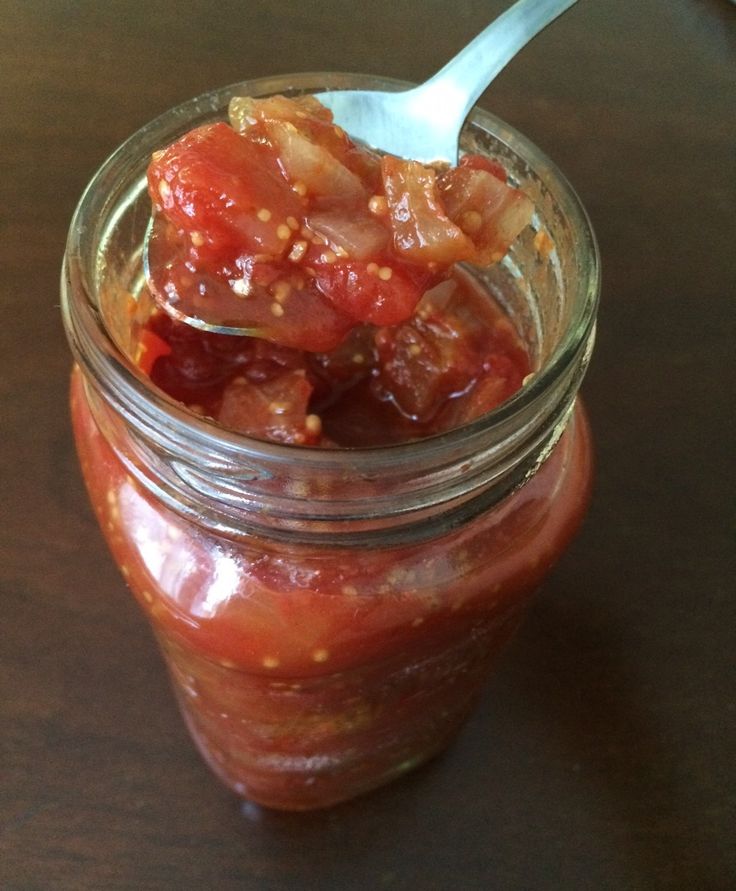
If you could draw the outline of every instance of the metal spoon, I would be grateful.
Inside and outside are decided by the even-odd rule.
[[[457,164],[459,135],[465,119],[481,94],[504,67],[526,44],[556,18],[571,7],[578,0],[519,0],[487,27],[436,74],[420,86],[400,92],[364,91],[350,90],[318,93],[319,100],[333,112],[334,120],[354,138],[384,152],[426,163],[441,161]],[[175,318],[203,330],[236,335],[258,334],[258,330],[238,325],[231,311],[240,304],[226,284],[212,280],[199,283],[199,288],[173,291],[166,270],[177,262],[177,246],[171,226],[160,216],[150,220],[144,241],[143,266],[149,288],[158,305]]]
[[[421,86],[395,93],[375,91],[340,91],[319,93],[318,100],[332,111],[336,122],[353,137],[387,153],[427,163],[439,160],[457,164],[459,135],[465,119],[481,94],[514,56],[552,21],[572,6],[578,0],[519,0],[487,27],[438,72]]]

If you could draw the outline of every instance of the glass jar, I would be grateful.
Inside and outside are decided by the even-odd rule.
[[[140,249],[150,210],[144,173],[152,153],[194,126],[225,116],[230,96],[304,93],[337,88],[398,89],[404,84],[372,77],[332,74],[290,76],[246,82],[197,98],[153,121],[126,141],[91,180],[72,221],[62,276],[63,317],[75,360],[70,402],[78,453],[91,500],[113,555],[158,637],[184,718],[199,749],[216,774],[240,795],[275,808],[308,809],[347,799],[398,776],[443,749],[467,717],[498,654],[518,626],[533,591],[571,539],[586,509],[591,481],[590,436],[576,394],[591,352],[599,285],[597,250],[591,227],[574,192],[551,163],[527,140],[487,112],[475,110],[463,132],[462,148],[498,159],[536,204],[534,219],[502,263],[483,274],[483,285],[505,309],[529,347],[536,369],[519,393],[492,412],[461,428],[420,441],[378,448],[316,449],[257,441],[209,422],[154,388],[136,362],[137,330],[148,309]]]

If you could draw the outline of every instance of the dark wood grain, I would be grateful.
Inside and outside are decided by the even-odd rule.
[[[724,0],[586,0],[524,51],[482,100],[554,157],[583,196],[600,237],[605,281],[597,350],[584,390],[597,439],[598,473],[594,503],[584,530],[555,572],[468,727],[446,756],[400,783],[329,812],[296,817],[240,807],[199,762],[178,716],[154,644],[102,543],[76,471],[65,402],[69,359],[58,312],[58,274],[68,220],[81,190],[100,162],[128,134],[165,108],[211,87],[267,73],[327,69],[377,72],[418,81],[428,75],[504,7],[498,0],[348,3],[241,0],[144,3],[140,0],[0,0],[0,203],[2,463],[0,686],[0,887],[5,891],[112,889],[724,889],[736,886],[734,815],[734,554],[731,504],[734,488],[734,144],[736,7]]]

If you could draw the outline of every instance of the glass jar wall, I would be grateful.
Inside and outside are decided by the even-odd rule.
[[[261,95],[346,87],[393,88],[389,82],[343,75],[313,75],[249,82],[199,98],[153,122],[129,140],[101,169],[84,195],[71,229],[62,284],[64,316],[76,363],[72,381],[72,414],[81,466],[100,525],[129,586],[150,619],[168,664],[181,709],[196,744],[215,772],[237,793],[269,806],[296,810],[325,806],[373,788],[430,757],[446,745],[468,714],[497,655],[520,622],[530,596],[577,529],[590,496],[590,434],[576,395],[592,346],[598,283],[597,251],[587,219],[570,187],[536,148],[491,115],[475,112],[463,137],[465,148],[501,160],[513,180],[535,200],[536,218],[503,263],[485,275],[482,283],[507,312],[531,351],[536,369],[532,379],[507,403],[469,425],[425,440],[381,448],[321,450],[261,442],[217,427],[157,391],[135,364],[136,327],[146,306],[139,251],[149,211],[144,175],[150,153],[200,122],[223,117],[230,95]]]

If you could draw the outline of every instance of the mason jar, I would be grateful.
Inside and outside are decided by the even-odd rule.
[[[571,540],[585,512],[591,488],[591,436],[577,394],[592,349],[599,284],[598,254],[590,224],[575,193],[550,161],[526,139],[486,111],[474,110],[462,134],[462,149],[498,160],[535,204],[534,219],[501,263],[487,271],[469,270],[490,297],[502,306],[529,350],[534,370],[518,393],[493,411],[459,428],[423,439],[384,447],[323,449],[261,441],[219,426],[165,395],[140,371],[139,335],[151,306],[141,266],[142,241],[150,212],[145,173],[152,153],[197,125],[224,118],[231,96],[316,93],[323,89],[400,89],[407,85],[374,77],[314,73],[249,81],[204,95],[164,114],[125,141],[89,183],[72,221],[62,272],[62,314],[74,358],[70,407],[79,459],[94,510],[121,573],[147,616],[160,645],[185,722],[209,767],[237,794],[270,807],[299,810],[326,806],[378,787],[443,750],[468,716],[495,661],[524,616],[531,595]]]

